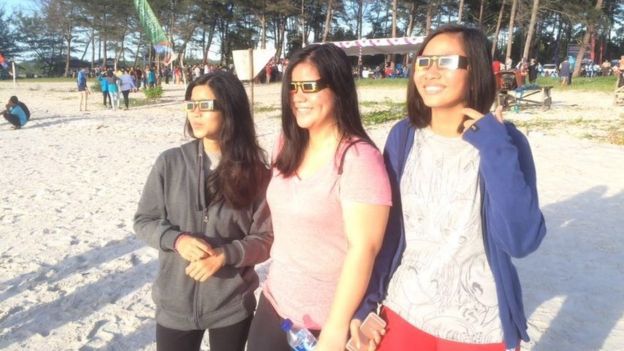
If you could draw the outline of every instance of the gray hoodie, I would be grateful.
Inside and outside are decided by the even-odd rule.
[[[202,192],[205,181],[204,174],[209,172],[209,162],[199,141],[194,141],[166,151],[158,157],[147,179],[134,220],[134,228],[137,235],[149,245],[159,250],[159,272],[152,291],[152,296],[156,305],[156,322],[165,327],[180,330],[218,328],[231,325],[243,320],[252,314],[256,304],[254,292],[260,282],[253,266],[268,259],[273,233],[269,210],[265,198],[266,185],[252,205],[242,209],[233,209],[221,201],[207,205]],[[175,240],[184,231],[203,239],[213,247],[223,247],[225,254],[225,265],[205,282],[198,282],[184,274],[188,263],[174,249]]]

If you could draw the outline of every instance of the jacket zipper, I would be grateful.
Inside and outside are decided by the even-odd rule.
[[[202,144],[201,139],[198,142],[198,167],[199,169],[197,183],[198,181],[198,189],[199,197],[198,195],[199,206],[202,212],[202,216],[200,225],[202,233],[205,233],[205,229],[208,218],[208,212],[206,208],[205,200],[204,196],[205,192],[204,186],[204,166]],[[200,283],[194,280],[194,317],[195,321],[196,329],[201,329],[199,324],[200,318],[199,305],[199,287]]]

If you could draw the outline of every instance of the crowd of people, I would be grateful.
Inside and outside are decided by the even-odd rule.
[[[520,283],[512,258],[524,257],[537,249],[546,231],[538,199],[534,161],[525,135],[491,109],[497,90],[487,38],[479,28],[448,24],[429,34],[415,56],[407,86],[407,117],[392,128],[382,155],[362,125],[354,79],[349,59],[342,50],[330,44],[312,44],[294,53],[283,73],[281,130],[269,155],[259,146],[245,88],[233,73],[218,70],[199,76],[187,86],[184,103],[186,132],[194,140],[161,153],[147,178],[133,223],[137,236],[159,252],[159,269],[152,294],[156,307],[156,342],[158,350],[198,350],[207,331],[212,351],[289,351],[293,342],[282,329],[307,328],[318,340],[314,351],[343,351],[348,343],[350,350],[494,351],[519,350],[521,341],[528,340]],[[253,266],[270,258],[272,262],[258,302],[253,293],[261,284]],[[384,319],[374,328],[360,329],[367,314]]]

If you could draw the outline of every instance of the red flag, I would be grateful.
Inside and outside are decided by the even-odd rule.
[[[3,55],[0,52],[0,65],[4,68],[6,69],[7,68],[7,64],[5,59]]]

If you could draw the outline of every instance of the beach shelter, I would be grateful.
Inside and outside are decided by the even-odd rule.
[[[370,39],[363,39],[347,41],[342,41],[330,42],[333,44],[343,49],[348,56],[376,55],[379,54],[403,54],[415,52],[424,39],[424,35],[417,37],[382,38]]]

